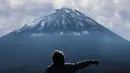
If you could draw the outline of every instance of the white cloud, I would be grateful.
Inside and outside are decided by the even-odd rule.
[[[59,8],[60,6],[60,8],[64,6],[65,4],[65,0],[53,0],[53,5],[55,8]]]
[[[7,22],[6,19],[0,17],[0,24],[2,24]]]
[[[30,0],[33,1],[35,3],[49,3],[53,0]]]
[[[11,8],[15,8],[15,7],[24,5],[24,0],[9,0],[9,4]]]
[[[57,9],[57,8],[66,7],[72,8],[73,4],[75,1],[73,0],[52,0],[53,7]]]
[[[1,28],[4,26],[0,25],[0,29]]]

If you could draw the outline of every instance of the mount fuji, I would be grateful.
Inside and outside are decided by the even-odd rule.
[[[0,73],[43,73],[45,69],[51,62],[51,54],[54,50],[58,49],[64,51],[65,55],[69,58],[67,58],[67,62],[72,62],[89,59],[99,59],[101,60],[101,64],[98,68],[93,67],[87,68],[89,69],[84,72],[78,72],[81,73],[89,72],[92,73],[116,73],[114,72],[123,73],[129,73],[130,71],[129,69],[130,65],[129,60],[130,62],[129,54],[130,56],[130,42],[106,28],[89,17],[87,16],[75,9],[71,9],[63,7],[64,8],[54,10],[53,12],[44,17],[39,18],[35,20],[30,24],[26,24],[21,28],[17,30],[15,30],[0,38]]]

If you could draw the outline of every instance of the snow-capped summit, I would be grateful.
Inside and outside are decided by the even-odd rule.
[[[83,31],[94,32],[101,32],[102,26],[100,25],[96,22],[90,18],[86,16],[77,10],[75,9],[71,9],[63,7],[64,8],[54,10],[53,12],[46,16],[35,20],[32,24],[31,22],[31,26],[29,26],[27,25],[17,31],[17,32],[21,31],[20,32],[24,31],[29,30],[37,32],[79,32]]]

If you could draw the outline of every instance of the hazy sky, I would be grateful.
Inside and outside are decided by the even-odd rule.
[[[80,11],[86,15],[92,18],[104,26],[108,28],[119,35],[129,40],[130,40],[130,8],[129,10],[130,4],[130,0],[0,0],[0,36],[2,36],[12,31],[13,30],[18,29],[24,25],[29,23],[35,19],[48,14],[53,10],[58,8],[65,7],[74,8]]]

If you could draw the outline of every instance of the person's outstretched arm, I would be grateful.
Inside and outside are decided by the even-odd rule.
[[[83,61],[74,63],[74,65],[73,65],[75,70],[77,71],[77,70],[85,68],[92,64],[98,65],[99,64],[99,60],[86,60],[88,61]]]

